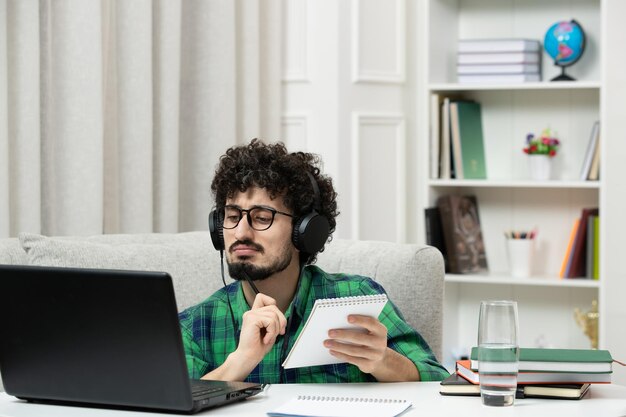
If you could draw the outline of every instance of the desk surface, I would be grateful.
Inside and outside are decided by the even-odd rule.
[[[442,396],[438,393],[439,383],[417,383],[325,384],[297,384],[271,385],[262,393],[245,401],[206,411],[196,415],[223,416],[266,416],[266,412],[276,408],[295,396],[303,394],[314,395],[362,395],[366,396],[403,398],[412,401],[413,406],[402,417],[431,415],[455,417],[473,415],[502,417],[504,411],[507,416],[567,415],[568,417],[585,416],[626,416],[626,387],[615,385],[593,385],[585,397],[581,400],[521,399],[515,400],[515,405],[507,410],[483,406],[479,397]],[[4,393],[0,393],[0,417],[101,417],[114,415],[120,417],[173,416],[168,414],[136,412],[50,405],[32,404],[19,400]]]

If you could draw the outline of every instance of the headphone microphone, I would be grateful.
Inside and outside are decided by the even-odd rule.
[[[310,180],[314,194],[314,198],[313,205],[310,212],[302,216],[295,221],[292,234],[292,241],[295,247],[301,252],[307,254],[313,254],[322,249],[330,234],[330,226],[327,218],[321,214],[321,200],[319,187],[313,175],[309,171],[305,171]],[[213,244],[216,250],[225,250],[223,230],[223,214],[215,209],[210,212],[208,219],[210,236]]]

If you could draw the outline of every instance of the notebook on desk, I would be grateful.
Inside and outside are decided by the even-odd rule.
[[[185,359],[171,277],[167,273],[0,265],[0,368],[6,393],[30,401],[56,402],[105,407],[137,408],[190,413],[240,400],[260,392],[260,384],[190,380]]]

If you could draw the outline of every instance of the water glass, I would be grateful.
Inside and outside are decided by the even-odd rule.
[[[517,303],[513,301],[481,301],[478,331],[478,366],[482,404],[489,406],[513,406],[517,385],[517,379],[519,359],[519,337]]]

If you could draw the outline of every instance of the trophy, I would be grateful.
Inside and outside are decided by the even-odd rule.
[[[580,328],[582,328],[584,333],[590,340],[592,349],[598,349],[598,320],[599,316],[598,309],[598,304],[597,300],[593,300],[591,310],[584,312],[579,309],[580,308],[575,308],[574,315],[576,322]]]

